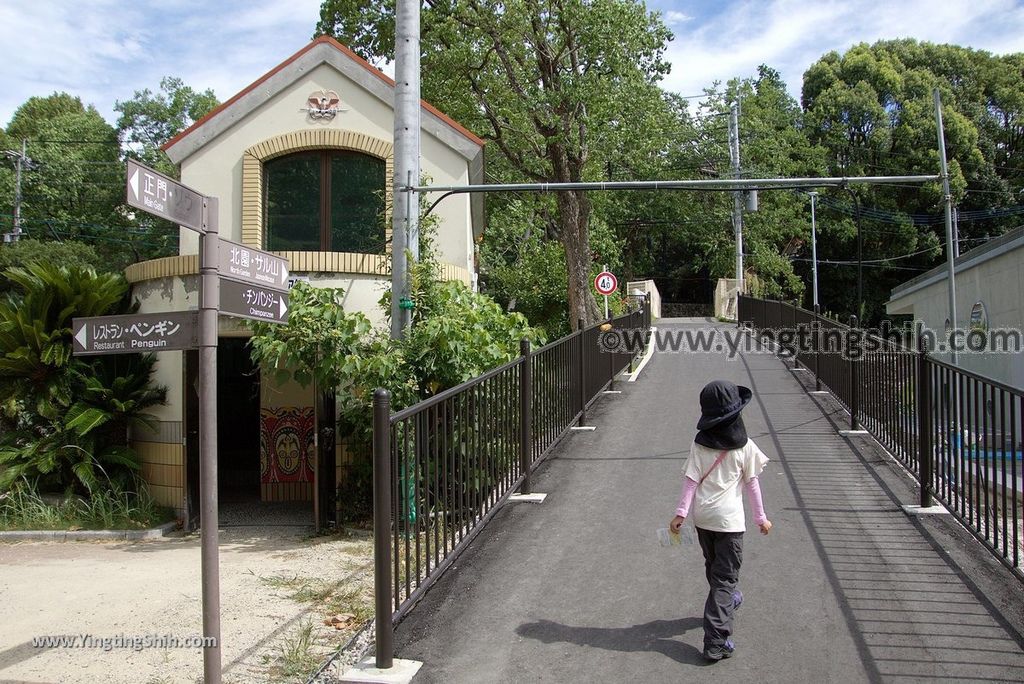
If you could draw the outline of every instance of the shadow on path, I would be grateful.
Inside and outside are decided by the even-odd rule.
[[[702,629],[702,617],[692,617],[674,620],[657,620],[628,627],[591,627],[566,625],[548,620],[540,620],[522,624],[515,629],[518,635],[545,643],[568,643],[605,650],[625,652],[652,652],[659,653],[679,663],[698,665],[707,665],[698,649],[688,644],[671,639],[692,629]]]
[[[870,453],[872,446],[838,436],[843,412],[835,408],[835,399],[825,395],[809,421],[804,383],[788,392],[773,391],[771,401],[763,396],[753,370],[746,356],[741,356],[751,387],[796,498],[797,509],[803,517],[858,650],[866,674],[873,681],[930,681],[939,680],[1005,682],[1024,682],[1023,639],[988,598],[928,533],[919,520],[907,516],[901,509],[901,499],[874,468],[886,462],[883,456]]]

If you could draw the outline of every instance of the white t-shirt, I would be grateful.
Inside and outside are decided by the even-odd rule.
[[[696,527],[711,531],[726,532],[745,532],[745,519],[742,497],[743,485],[750,479],[759,475],[769,460],[753,441],[749,439],[742,448],[730,450],[718,466],[711,470],[721,451],[709,448],[694,442],[691,447],[690,455],[683,469],[683,475],[698,482],[711,471],[696,490],[690,512],[690,518]]]

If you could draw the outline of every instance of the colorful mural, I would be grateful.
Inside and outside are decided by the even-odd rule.
[[[315,416],[313,407],[279,407],[261,409],[261,447],[260,451],[261,465],[261,484],[302,482],[312,483],[314,479],[313,467],[315,456]]]

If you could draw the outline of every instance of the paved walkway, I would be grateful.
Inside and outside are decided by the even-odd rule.
[[[725,680],[778,682],[949,681],[1021,682],[1024,678],[1024,596],[1021,585],[947,516],[906,517],[899,505],[916,501],[908,479],[870,439],[840,437],[846,417],[828,396],[806,394],[799,374],[772,355],[748,353],[740,356],[657,353],[636,383],[617,383],[624,394],[603,396],[590,416],[598,431],[570,435],[534,477],[534,490],[550,493],[546,504],[508,504],[396,631],[396,656],[425,662],[415,682],[660,682]],[[710,667],[701,660],[701,615],[706,589],[699,547],[659,547],[654,532],[671,518],[681,483],[680,471],[699,415],[698,390],[718,377],[752,387],[755,397],[743,415],[750,435],[772,459],[761,478],[766,510],[775,527],[767,538],[749,524],[741,580],[745,601],[736,618],[736,656]],[[736,331],[719,324],[680,319],[658,323],[662,329],[711,326]]]

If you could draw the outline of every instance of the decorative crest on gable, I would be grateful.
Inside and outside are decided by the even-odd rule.
[[[321,90],[312,92],[307,99],[307,107],[301,108],[300,111],[305,111],[310,119],[315,122],[324,123],[331,122],[339,111],[348,111],[347,108],[340,107],[340,97],[335,91]]]

